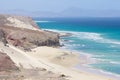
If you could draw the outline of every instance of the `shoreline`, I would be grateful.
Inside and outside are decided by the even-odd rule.
[[[70,67],[69,67],[69,69],[71,69],[77,71],[77,72],[88,73],[93,75],[101,76],[106,78],[110,78],[110,79],[106,79],[106,80],[119,80],[119,77],[118,78],[115,76],[108,75],[106,74],[107,73],[101,72],[99,70],[96,69],[94,70],[94,68],[88,67],[87,66],[84,66],[87,65],[85,63],[81,64],[79,68],[76,68],[75,65]],[[67,67],[60,64],[56,64],[68,68],[68,66]],[[38,49],[43,47],[38,47],[36,50],[38,50],[39,51],[40,49]],[[62,49],[58,48],[57,49],[60,49],[61,51],[67,51]],[[72,52],[74,54],[75,53],[76,54],[79,54],[75,52]],[[77,63],[76,65],[80,64],[80,63]],[[54,63],[55,65],[56,63]],[[71,52],[71,51],[68,51]],[[54,56],[54,53],[53,53]],[[50,47],[51,48],[51,47]],[[55,48],[54,48],[55,49]],[[47,50],[47,49],[46,49]],[[85,56],[85,55],[84,56]],[[71,58],[72,59],[72,58]],[[52,62],[53,63],[53,62]],[[84,64],[85,64],[85,65]],[[87,80],[87,79],[86,80]],[[104,79],[103,80],[104,80]]]
[[[62,64],[57,63],[57,64],[52,61],[52,58],[55,58],[57,56],[61,56],[61,54],[64,54],[64,50],[58,49],[60,48],[44,47],[38,47],[34,49],[30,52],[25,52],[13,46],[9,45],[9,47],[2,46],[1,49],[2,47],[5,51],[5,54],[6,52],[16,64],[16,65],[20,67],[22,65],[23,68],[26,69],[44,68],[45,69],[48,71],[51,71],[56,74],[63,74],[67,76],[68,76],[67,80],[81,80],[79,79],[86,80],[116,80],[118,79],[111,78],[111,77],[98,74],[96,74],[92,72],[82,70],[78,70],[73,67],[73,65],[68,65],[71,67],[66,66],[67,65],[65,64],[64,64],[60,65]],[[75,55],[73,56],[74,52],[71,56],[71,52],[67,50],[68,54],[67,56],[63,58],[68,60],[62,61],[63,60],[58,61],[56,60],[58,62],[63,61],[61,62],[66,63],[66,61],[72,60],[68,63],[73,63],[77,60],[75,59],[76,58],[78,58],[78,55],[76,56]],[[77,64],[76,62],[74,65]],[[12,51],[12,55],[11,53]],[[74,57],[75,57],[74,59],[73,57]],[[64,65],[66,65],[64,66],[62,65]],[[37,51],[34,51],[35,50]]]
[[[119,74],[113,73],[112,72],[105,71],[101,69],[97,69],[97,68],[93,67],[88,64],[97,63],[96,59],[92,58],[92,55],[87,53],[84,53],[84,52],[79,52],[75,50],[66,49],[66,48],[59,48],[63,50],[65,50],[76,53],[82,56],[81,57],[87,58],[88,60],[87,61],[90,61],[84,64],[78,63],[74,68],[81,71],[82,70],[84,72],[84,70],[88,72],[94,73],[99,75],[99,74],[104,76],[108,76],[108,77],[114,78],[118,80],[120,79],[120,75]],[[85,69],[83,70],[83,69]]]
[[[92,59],[92,55],[82,52],[80,52],[73,50],[63,48],[59,48],[63,50],[67,50],[71,52],[76,53],[81,55],[81,57],[87,58],[89,62],[85,63],[85,64],[78,63],[74,68],[81,71],[86,72],[88,72],[100,75],[106,76],[117,79],[118,80],[120,79],[120,75],[115,73],[110,72],[102,70],[103,69],[98,69],[91,66],[89,64],[93,63],[97,63],[97,62],[93,57]],[[90,60],[91,61],[89,61],[89,60]]]
[[[90,71],[90,72],[97,73],[97,74],[103,75],[103,76],[105,75],[115,79],[114,78],[119,80],[120,79],[120,75],[116,73],[109,72],[104,70],[106,70],[98,69],[93,67],[94,67],[89,65],[89,64],[91,64],[91,63],[97,63],[97,60],[95,58],[92,58],[92,54],[88,54],[89,53],[79,52],[75,50],[72,50],[66,47],[63,46],[59,48],[63,50],[66,50],[74,53],[77,53],[83,56],[84,58],[87,58],[88,60],[90,60],[89,62],[86,63],[86,64],[81,64],[80,62],[78,65],[88,70],[87,71]],[[64,37],[68,37],[73,35],[75,34],[71,33],[71,31],[59,31],[59,30],[55,30],[54,29],[52,30],[52,29],[44,29],[44,30],[49,30],[58,33],[60,35],[60,37],[63,37],[62,39],[60,39],[60,43],[62,43],[64,45],[64,43],[68,42],[66,40],[64,41],[64,39],[63,39]],[[79,70],[79,67],[78,70]],[[69,41],[68,41],[69,42]]]
[[[88,65],[90,64],[85,64],[87,65],[81,65],[75,69],[80,70],[82,70],[84,72],[88,72],[93,73],[99,75],[105,76],[116,79],[117,80],[119,80],[120,79],[120,75],[118,74],[113,73],[105,71],[104,70],[95,68],[91,66]]]

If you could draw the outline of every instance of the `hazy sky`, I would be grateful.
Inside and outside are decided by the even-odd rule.
[[[58,13],[59,15],[56,16],[93,16],[93,15],[96,16],[120,16],[120,0],[1,0],[0,3],[0,12],[6,11],[10,12],[8,11],[24,11],[37,12],[37,14],[39,14],[38,12],[40,12],[44,14],[47,16],[48,16],[48,13],[45,14],[45,12],[50,12],[49,16],[54,15]],[[60,14],[61,12],[61,15]]]

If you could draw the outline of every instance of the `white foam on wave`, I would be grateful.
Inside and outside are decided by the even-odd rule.
[[[120,75],[118,74],[106,71],[99,68],[96,68],[92,66],[87,64],[83,64],[83,66],[79,66],[78,69],[80,69],[81,71],[81,69],[85,71],[91,72],[97,74],[105,75],[115,79],[118,80],[120,79]]]
[[[67,31],[54,29],[46,29],[42,28],[45,30],[56,32],[61,33],[73,33],[71,31]]]
[[[120,65],[120,62],[111,61],[108,63]]]
[[[93,41],[100,43],[108,43],[120,45],[120,41],[109,39],[102,37],[102,34],[98,33],[88,32],[81,32],[67,31],[61,31],[54,29],[46,29],[49,30],[57,32],[70,33],[74,34],[72,36],[76,37],[80,39],[85,39]]]
[[[93,55],[92,58],[97,60],[98,62],[103,63],[108,63],[116,65],[120,65],[120,62],[119,61],[115,61],[106,59],[94,58],[94,56],[99,56],[97,55]],[[104,56],[105,55],[100,55],[100,57]]]
[[[105,71],[101,69],[95,69],[101,72],[101,74],[110,76],[114,78],[119,79],[120,77],[120,75],[115,73],[110,73],[112,72]]]
[[[85,47],[87,45],[81,44],[66,44],[67,47]]]
[[[55,22],[53,21],[36,21],[34,22],[44,23],[51,22]]]
[[[100,37],[100,34],[96,33],[84,32],[77,32],[79,33],[74,33],[76,37],[79,37],[80,39],[84,39],[97,40],[103,39],[104,38]]]
[[[109,39],[102,37],[102,34],[97,33],[85,32],[79,32],[75,34],[75,36],[81,39],[86,39],[94,41],[101,43],[105,43],[118,44],[120,45],[120,41]]]

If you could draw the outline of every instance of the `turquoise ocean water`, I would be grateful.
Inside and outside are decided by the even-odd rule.
[[[83,52],[88,55],[91,55],[92,58],[96,59],[97,62],[89,65],[95,68],[108,72],[113,73],[119,75],[120,75],[120,18],[84,18],[78,19],[66,18],[68,19],[63,18],[45,19],[43,19],[35,18],[35,20],[39,26],[43,29],[45,29],[60,32],[72,33],[74,35],[67,37],[63,37],[64,40],[68,40],[68,42],[63,42],[65,46],[63,47],[70,50],[74,50],[78,52]]]

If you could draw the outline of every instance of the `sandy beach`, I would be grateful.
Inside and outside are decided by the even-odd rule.
[[[0,3],[0,80],[120,80],[120,0],[62,0],[1,0]]]
[[[30,52],[25,52],[13,46],[9,45],[9,47],[4,46],[1,42],[0,45],[1,50],[0,48],[0,50],[3,52],[7,53],[15,63],[15,64],[21,68],[22,68],[25,77],[27,72],[28,75],[30,68],[31,69],[32,69],[35,74],[35,71],[39,71],[37,70],[34,71],[34,69],[41,69],[46,71],[48,75],[50,75],[52,74],[48,72],[51,72],[55,74],[51,76],[56,76],[57,74],[57,76],[61,74],[61,75],[63,74],[65,75],[67,80],[114,80],[116,79],[112,79],[106,76],[96,74],[88,72],[83,72],[83,70],[77,70],[72,67],[74,66],[80,62],[79,60],[80,55],[79,55],[76,53],[71,52],[69,51],[65,51],[58,48],[46,47],[38,47],[34,49]],[[30,75],[28,79],[28,77],[24,80],[34,80],[34,75],[31,75],[29,74]],[[43,75],[42,76],[46,77],[46,78],[42,79],[37,79],[40,80],[47,80],[47,79],[47,76],[42,74],[43,73],[45,72],[39,72]],[[63,79],[55,78],[57,79],[52,78],[54,79],[49,79],[52,80],[65,80]],[[83,62],[85,62],[84,60]],[[27,70],[29,71],[26,71]]]

